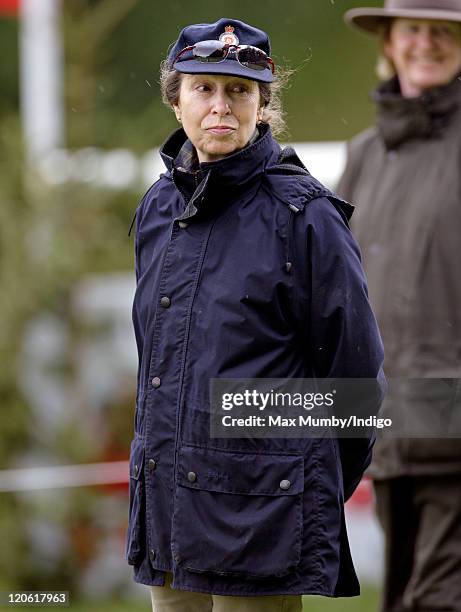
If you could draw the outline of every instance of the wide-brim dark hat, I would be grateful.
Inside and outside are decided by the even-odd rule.
[[[226,59],[218,63],[206,63],[196,60],[191,52],[184,54],[178,61],[174,60],[182,50],[202,41],[213,40],[228,40],[229,44],[249,45],[260,49],[269,57],[271,51],[269,37],[265,32],[246,23],[235,19],[223,18],[212,24],[195,24],[187,26],[181,31],[177,40],[170,48],[168,54],[168,62],[171,68],[186,74],[217,74],[242,77],[268,83],[273,81],[274,77],[270,68],[259,70],[249,68],[239,63],[234,54],[230,54]]]
[[[346,22],[364,31],[376,34],[385,21],[394,18],[426,19],[461,22],[461,0],[386,0],[383,8],[357,8],[347,11],[344,16]]]

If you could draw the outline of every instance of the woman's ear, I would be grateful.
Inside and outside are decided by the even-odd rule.
[[[382,53],[385,58],[389,61],[392,61],[392,48],[389,39],[387,39],[383,41],[382,46]]]
[[[179,104],[175,105],[173,105],[173,109],[177,120],[180,124],[181,122],[181,112]]]

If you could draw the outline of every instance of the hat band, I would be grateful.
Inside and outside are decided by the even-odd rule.
[[[385,3],[385,8],[391,10],[401,9],[410,10],[421,10],[444,11],[448,11],[461,12],[461,4],[459,0],[436,0],[387,0]]]

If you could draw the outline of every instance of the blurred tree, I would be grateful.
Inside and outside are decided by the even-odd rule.
[[[0,228],[0,281],[2,288],[2,296],[0,302],[0,402],[2,409],[0,413],[0,469],[5,468],[12,457],[28,445],[28,419],[30,415],[27,405],[17,391],[17,349],[21,339],[21,331],[23,319],[27,310],[28,288],[21,283],[27,283],[22,262],[18,257],[17,242],[23,240],[22,232],[27,211],[27,206],[22,188],[20,166],[19,126],[17,116],[8,115],[8,122],[0,120]],[[18,585],[15,578],[24,572],[26,563],[25,559],[26,539],[20,505],[17,499],[10,495],[2,494],[0,501],[0,537],[3,544],[0,548],[0,589]]]
[[[115,58],[106,42],[119,24],[133,8],[139,0],[119,0],[115,3],[110,0],[68,0],[63,6],[65,37],[66,71],[66,94],[67,106],[76,116],[70,124],[71,133],[70,138],[73,146],[82,146],[93,142],[93,137],[95,130],[95,113],[98,75],[101,69]]]
[[[21,392],[20,378],[28,374],[21,370],[19,357],[27,323],[39,314],[47,311],[59,316],[71,329],[73,325],[69,297],[76,282],[84,275],[132,268],[132,245],[126,234],[134,203],[132,194],[91,189],[71,183],[55,188],[45,184],[33,168],[25,168],[22,156],[19,117],[12,113],[7,120],[0,121],[0,282],[3,290],[0,305],[0,398],[2,409],[0,416],[0,469],[10,467],[26,453],[32,453],[43,445],[36,432],[40,430],[34,413]],[[31,516],[37,516],[33,497],[21,499],[11,494],[2,494],[0,508],[0,539],[3,543],[0,555],[0,589],[53,587],[66,584],[70,587],[78,584],[78,573],[73,553],[81,552],[70,547],[50,566],[31,554],[28,527]],[[99,421],[101,448],[89,447],[80,432],[79,415],[70,421],[73,425],[72,432],[64,425],[57,433],[56,445],[41,449],[58,462],[77,463],[101,458],[107,449],[102,445],[114,436],[119,449],[123,444],[119,436],[124,434],[125,456],[128,452],[134,389],[134,379],[130,388],[132,394],[123,398],[125,414],[122,420],[120,410],[112,426],[110,412],[105,422]],[[72,357],[79,336],[71,334],[67,362],[62,364],[62,377],[71,381],[74,376]],[[90,513],[97,511],[97,501],[86,493],[71,490],[65,493],[71,499],[88,500]],[[64,513],[59,520],[64,525],[73,526],[69,514]]]
[[[0,54],[3,59],[0,63],[0,120],[5,120],[10,114],[19,108],[19,61],[17,40],[18,30],[18,24],[17,20],[9,19],[0,19]]]
[[[17,115],[8,115],[8,121],[0,121],[0,175],[2,179],[0,187],[0,281],[2,289],[2,297],[0,301],[0,390],[0,399],[3,409],[0,414],[0,429],[2,433],[2,442],[0,446],[0,466],[4,466],[13,449],[21,448],[27,439],[25,425],[29,416],[27,408],[22,399],[18,397],[16,388],[18,343],[20,342],[23,319],[29,315],[30,296],[26,264],[18,247],[24,246],[24,233],[29,212],[22,182],[21,169],[21,154],[19,124]]]

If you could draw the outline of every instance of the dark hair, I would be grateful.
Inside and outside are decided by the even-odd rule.
[[[272,132],[275,136],[285,135],[287,131],[281,97],[282,89],[287,86],[292,71],[286,68],[277,68],[277,72],[275,80],[271,83],[258,82],[261,106],[264,107],[262,122],[270,125]],[[178,103],[181,84],[181,73],[171,68],[166,60],[160,65],[160,85],[163,103],[170,108]]]

